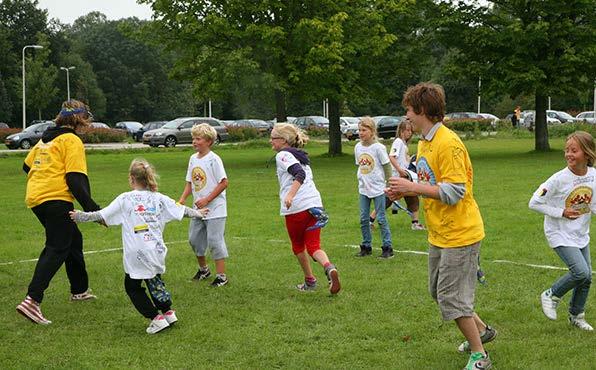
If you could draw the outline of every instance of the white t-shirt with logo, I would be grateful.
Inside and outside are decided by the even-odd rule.
[[[226,172],[221,159],[218,155],[211,151],[200,159],[197,152],[190,157],[186,178],[186,181],[191,183],[191,185],[194,202],[201,198],[208,196],[222,180],[227,178]],[[207,205],[209,212],[204,219],[212,219],[216,218],[227,217],[226,191],[224,190]]]
[[[408,147],[406,143],[400,138],[396,138],[393,143],[390,150],[389,156],[396,157],[399,165],[403,170],[407,171],[412,179],[412,181],[417,182],[417,173],[414,172],[408,169],[410,162],[410,158],[408,154]],[[392,176],[400,176],[396,169],[392,165]]]
[[[163,232],[166,223],[172,220],[181,220],[184,215],[184,206],[179,205],[172,199],[158,192],[134,190],[120,195],[106,207],[99,211],[103,219],[107,225],[122,225],[122,238],[124,251],[123,256],[124,271],[134,279],[149,279],[165,272],[165,261],[167,250],[163,238]]]
[[[561,170],[553,175],[535,191],[529,203],[530,208],[544,214],[544,231],[549,245],[553,248],[560,246],[577,247],[582,248],[588,246],[590,239],[589,233],[590,229],[591,213],[596,213],[596,208],[593,198],[596,188],[596,170],[592,167],[588,167],[587,175],[581,176],[576,175],[568,168]],[[562,216],[564,208],[574,208],[582,214],[576,219],[572,220]]]
[[[359,189],[359,193],[370,198],[374,198],[383,194],[386,187],[386,182],[383,169],[383,165],[389,163],[389,158],[385,146],[377,142],[365,147],[360,141],[355,147],[355,162],[358,167],[357,173]]]
[[[295,214],[313,207],[322,207],[322,200],[313,180],[313,176],[312,171],[309,165],[301,164],[293,154],[287,151],[281,151],[276,154],[276,170],[278,179],[280,186],[280,215],[286,215]],[[295,164],[300,164],[306,175],[304,181],[295,196],[289,209],[284,205],[284,200],[290,189],[295,178],[288,172],[288,168]]]

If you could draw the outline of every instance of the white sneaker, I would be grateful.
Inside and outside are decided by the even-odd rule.
[[[578,327],[580,329],[588,331],[592,331],[594,330],[592,326],[585,320],[585,313],[581,312],[583,313],[581,313],[577,315],[570,315],[569,318],[569,323],[574,326]]]
[[[88,290],[82,293],[78,294],[71,294],[70,300],[73,301],[81,301],[95,299],[97,298],[97,296],[92,294],[92,290],[90,289],[88,289]]]
[[[163,315],[157,315],[151,322],[149,326],[145,331],[149,334],[154,334],[159,332],[165,329],[169,326],[168,322]]]
[[[163,314],[164,318],[165,318],[169,325],[171,325],[178,321],[175,310],[169,310]]]
[[[541,293],[541,300],[542,310],[545,316],[551,320],[557,320],[557,314],[556,310],[558,305],[560,302],[560,298],[553,296],[551,290],[549,289]]]
[[[426,230],[425,226],[417,222],[411,224],[411,229],[414,230]]]

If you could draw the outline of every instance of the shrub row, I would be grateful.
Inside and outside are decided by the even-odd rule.
[[[248,127],[242,126],[238,127],[232,126],[226,126],[227,131],[229,135],[229,141],[236,142],[254,139],[259,137],[259,133],[257,129],[253,127]]]
[[[113,129],[95,128],[84,128],[86,129],[81,129],[78,133],[79,136],[84,143],[96,143],[119,142],[125,141],[127,138],[125,131]],[[7,129],[0,129],[0,142],[3,143],[6,137],[9,135],[23,131],[22,129],[14,128],[9,128]]]
[[[467,118],[465,119],[451,119],[444,122],[445,126],[455,131],[461,132],[482,131],[493,131],[492,121],[488,119],[477,119]]]
[[[4,143],[5,138],[10,135],[22,131],[21,129],[15,128],[1,128],[0,131],[0,142],[3,143]]]

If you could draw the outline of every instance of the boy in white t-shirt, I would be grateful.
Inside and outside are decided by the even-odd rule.
[[[176,312],[171,307],[171,296],[160,275],[165,272],[165,261],[167,250],[163,238],[163,231],[167,222],[185,217],[202,218],[207,213],[206,209],[196,210],[177,204],[170,198],[158,192],[155,172],[152,166],[143,159],[135,159],[130,165],[129,180],[132,191],[121,194],[104,209],[94,212],[70,211],[70,217],[76,222],[98,222],[108,225],[122,225],[123,259],[125,274],[125,289],[135,308],[144,316],[152,320],[146,332],[153,335],[177,322]],[[142,286],[143,281],[149,290],[149,297]]]
[[[192,280],[200,281],[209,278],[211,273],[206,261],[206,253],[209,248],[215,263],[216,276],[210,286],[219,287],[228,284],[228,279],[225,272],[225,260],[228,256],[227,248],[224,237],[227,214],[226,195],[226,189],[228,185],[227,177],[223,163],[220,157],[210,150],[217,137],[217,131],[207,123],[195,125],[191,130],[193,147],[197,153],[190,156],[186,178],[186,183],[182,194],[179,199],[179,203],[184,204],[188,196],[192,193],[194,206],[198,209],[209,208],[209,215],[203,219],[192,219],[189,228],[189,242],[197,258],[199,269]]]

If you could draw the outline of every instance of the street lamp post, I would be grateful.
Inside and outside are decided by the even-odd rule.
[[[477,106],[478,112],[476,113],[480,114],[481,110],[481,77],[479,77],[478,82],[478,99]]]
[[[71,67],[60,67],[60,69],[66,71],[67,89],[67,101],[70,101],[70,94],[69,75],[69,70],[75,69],[77,67],[73,66],[69,66]]]
[[[25,82],[25,74],[26,76],[25,67],[25,50],[28,48],[41,49],[44,47],[40,45],[27,45],[23,47],[22,52],[22,98],[23,102],[22,111],[22,121],[23,131],[26,127],[26,103]]]

